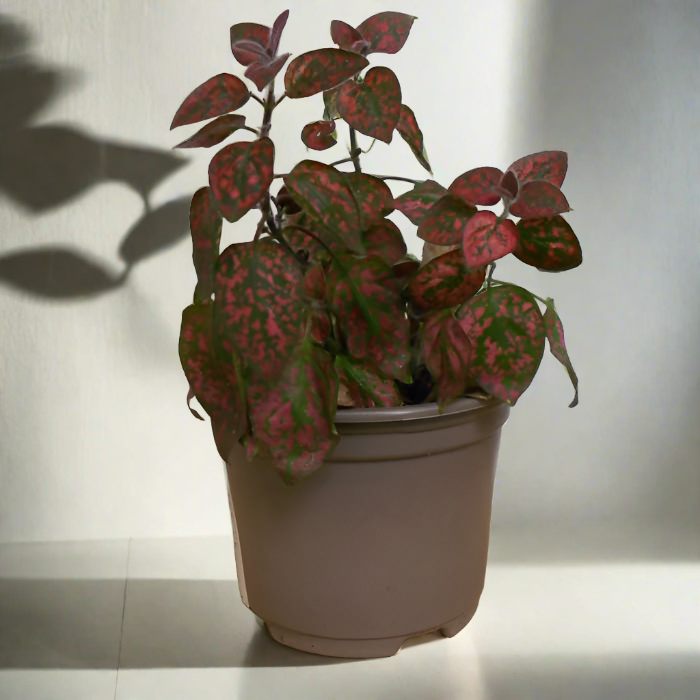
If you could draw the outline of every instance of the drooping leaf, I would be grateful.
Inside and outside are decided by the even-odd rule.
[[[415,18],[414,16],[396,12],[381,12],[370,17],[364,21],[357,27],[357,31],[369,44],[368,53],[379,53],[396,54],[402,47],[406,41]]]
[[[270,29],[265,26],[253,23],[240,23],[230,27],[230,40],[234,56],[238,62],[245,66],[249,65],[258,59],[259,56],[257,52],[247,52],[243,50],[234,50],[235,45],[239,42],[251,41],[256,43],[264,50],[268,46],[270,37]]]
[[[249,79],[255,84],[257,89],[261,91],[274,79],[283,67],[291,54],[287,53],[270,59],[253,62],[248,67],[245,72],[245,77]]]
[[[245,422],[245,411],[239,402],[239,395],[236,387],[226,375],[216,358],[213,347],[213,307],[211,303],[190,305],[183,310],[179,342],[179,355],[184,372],[189,384],[188,404],[193,394],[204,409],[223,429],[231,434],[238,433]],[[197,417],[202,418],[190,408]]]
[[[384,260],[388,265],[393,265],[404,258],[407,252],[407,247],[400,230],[392,221],[385,219],[373,225],[365,231],[364,236],[367,256],[374,256]]]
[[[535,300],[529,292],[513,285],[492,286],[490,290],[482,292],[468,302],[465,315],[459,319],[462,327],[468,334],[474,350],[470,369],[480,386],[490,394],[513,405],[530,384],[536,373],[543,355],[545,340],[545,327],[541,312]]]
[[[328,121],[332,121],[340,117],[337,108],[337,98],[339,87],[323,92],[324,109],[323,116],[323,120]]]
[[[234,244],[225,249],[219,258],[216,271],[215,297],[217,330],[220,335],[230,340],[240,356],[248,373],[259,381],[272,382],[278,377],[303,334],[306,309],[302,275],[299,266],[291,253],[268,237],[255,242]]]
[[[578,403],[578,378],[570,360],[565,344],[563,325],[556,311],[553,299],[549,298],[546,301],[547,308],[544,315],[544,323],[551,353],[565,368],[575,390],[575,395],[568,407],[575,407]]]
[[[417,233],[418,237],[436,245],[455,245],[462,241],[465,229],[469,222],[477,213],[476,207],[468,204],[462,199],[451,194],[447,194],[435,203],[419,225]]]
[[[338,387],[338,381],[331,356],[306,336],[294,349],[288,363],[278,381],[272,387],[255,383],[249,390],[251,421],[256,442],[266,446],[273,458],[277,469],[287,484],[292,484],[309,475],[319,468],[338,439],[334,424]]]
[[[500,201],[501,195],[497,191],[503,176],[502,171],[494,167],[481,167],[467,171],[455,179],[449,188],[449,192],[463,199],[468,203],[474,205],[488,206],[496,204]]]
[[[274,147],[270,139],[266,137],[252,142],[238,142],[225,147],[214,156],[209,167],[209,181],[213,196],[221,213],[228,221],[235,222],[256,205],[268,190],[273,179]]]
[[[245,116],[234,114],[228,114],[219,117],[206,125],[191,137],[180,143],[174,148],[208,148],[218,144],[227,138],[233,133],[245,125]]]
[[[517,176],[511,171],[509,170],[504,173],[499,185],[500,195],[509,200],[517,198],[519,191],[519,182]]]
[[[393,132],[398,123],[401,111],[401,88],[395,74],[387,67],[374,67],[367,72],[362,83],[351,81],[344,83],[339,91],[337,104],[340,115],[348,124],[359,132],[387,143],[391,142]]]
[[[471,267],[478,267],[492,262],[507,255],[515,250],[518,240],[518,230],[513,220],[505,219],[499,223],[497,215],[490,211],[479,211],[468,223],[464,231],[462,242],[462,249],[467,265]]]
[[[335,145],[337,141],[333,134],[336,128],[334,121],[328,121],[320,120],[306,125],[302,131],[301,138],[304,144],[309,148],[320,151],[328,149]]]
[[[472,296],[479,290],[485,279],[485,266],[472,269],[467,267],[461,250],[456,249],[434,258],[422,267],[418,271],[411,281],[406,292],[410,300],[419,310],[424,311],[446,308],[461,304]]]
[[[513,216],[524,218],[541,218],[550,217],[570,211],[566,198],[556,185],[544,180],[535,180],[522,185],[518,198],[511,206],[510,211]]]
[[[285,10],[278,16],[273,24],[270,34],[268,45],[268,51],[271,56],[276,56],[278,51],[281,36],[289,16],[289,10]]]
[[[295,99],[310,96],[323,91],[328,90],[344,82],[366,67],[368,63],[366,58],[355,53],[331,48],[317,50],[305,53],[295,58],[289,65],[285,74],[284,83],[288,97]]]
[[[342,49],[350,51],[352,46],[357,42],[363,40],[362,35],[356,29],[344,22],[339,20],[333,20],[331,23],[331,35],[332,41]]]
[[[393,211],[393,195],[385,182],[368,174],[355,172],[344,174],[359,208],[361,229],[365,230],[382,220]]]
[[[347,387],[354,407],[381,407],[398,406],[402,404],[402,400],[395,382],[391,379],[384,378],[361,364],[344,355],[338,355],[335,360],[335,366],[340,382]]]
[[[568,157],[565,151],[544,151],[529,155],[517,160],[508,167],[506,171],[512,171],[517,177],[521,184],[537,180],[541,180],[549,182],[557,187],[561,187],[566,175],[568,164]]]
[[[437,400],[441,410],[451,401],[461,396],[466,389],[472,353],[471,341],[450,308],[431,314],[425,321],[422,338],[425,363],[437,386]]]
[[[392,268],[394,274],[402,287],[411,279],[413,275],[420,267],[420,262],[416,257],[411,254],[407,254],[404,258],[393,265]]]
[[[208,80],[193,91],[183,102],[177,111],[171,125],[171,130],[177,127],[216,117],[234,111],[242,106],[248,101],[250,94],[247,87],[238,77],[226,73],[222,73]]]
[[[396,127],[403,139],[407,142],[419,163],[427,170],[432,173],[425,148],[423,136],[413,112],[408,106],[402,104],[398,123]]]
[[[193,246],[193,261],[197,276],[197,283],[194,294],[194,302],[199,303],[209,300],[214,292],[214,275],[215,267],[219,254],[219,247],[222,228],[222,218],[211,199],[209,187],[203,187],[196,192],[192,200],[190,211],[190,227]]]
[[[357,203],[344,174],[329,165],[310,160],[304,160],[297,164],[294,168],[284,179],[285,185],[302,209],[319,220],[331,234],[331,239],[327,242],[338,242],[348,249],[361,255],[364,251],[361,233],[361,222]]]
[[[519,242],[514,252],[515,256],[523,262],[539,269],[554,272],[560,272],[572,269],[582,264],[582,251],[578,239],[567,221],[561,215],[550,218],[530,219],[521,219],[517,226],[519,233]]]
[[[434,204],[449,192],[446,189],[433,180],[428,180],[417,184],[409,191],[394,200],[394,207],[405,215],[414,225],[420,225],[426,217]]]
[[[348,259],[342,271],[334,262],[327,278],[327,295],[329,307],[336,316],[351,357],[362,362],[387,377],[406,380],[407,376],[409,353],[409,326],[405,311],[405,304],[400,295],[400,286],[391,268],[383,261],[375,257],[359,259]],[[369,322],[368,316],[372,317],[373,323]]]

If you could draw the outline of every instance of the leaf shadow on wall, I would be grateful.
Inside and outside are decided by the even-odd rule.
[[[66,71],[40,64],[28,53],[32,38],[29,30],[0,14],[0,192],[33,216],[39,216],[76,200],[101,182],[121,182],[139,194],[144,201],[144,213],[125,234],[118,247],[119,264],[104,262],[75,247],[51,245],[13,250],[0,255],[0,282],[33,297],[62,301],[86,299],[112,291],[124,285],[134,265],[178,243],[188,235],[189,198],[179,198],[153,209],[148,198],[154,188],[185,164],[186,160],[169,152],[95,137],[69,124],[32,125],[34,118],[75,82],[75,76]]]

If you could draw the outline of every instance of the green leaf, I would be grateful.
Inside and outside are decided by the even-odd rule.
[[[431,168],[425,148],[423,134],[419,127],[413,111],[406,105],[401,105],[401,111],[397,129],[402,137],[406,142],[421,165],[432,174]]]
[[[268,191],[273,179],[274,149],[272,141],[267,137],[251,142],[238,142],[225,147],[214,156],[209,167],[209,182],[213,197],[223,217],[232,222],[237,221],[258,203]]]
[[[565,345],[564,332],[561,321],[556,311],[553,299],[549,298],[546,301],[547,308],[544,315],[544,323],[551,353],[565,368],[575,390],[575,395],[569,407],[575,407],[578,403],[578,379],[571,362]]]
[[[310,96],[323,91],[331,89],[347,80],[365,68],[368,64],[368,60],[364,57],[354,53],[337,49],[330,48],[307,52],[295,58],[289,65],[285,74],[284,83],[288,97],[295,99]]]
[[[490,290],[477,294],[460,311],[460,323],[470,339],[474,351],[471,368],[474,378],[486,392],[513,406],[532,381],[543,357],[545,338],[545,328],[542,315],[534,297],[524,289],[513,285],[491,286]]]
[[[291,253],[270,238],[262,238],[255,242],[234,244],[223,250],[217,265],[215,299],[217,332],[223,337],[229,339],[243,361],[247,376],[255,377],[256,381],[273,382],[279,376],[304,332],[307,312],[301,269]]]
[[[272,386],[253,384],[249,391],[251,421],[255,440],[267,448],[273,457],[275,465],[287,484],[292,484],[309,475],[319,468],[338,439],[334,424],[338,389],[338,381],[331,356],[306,335],[290,354],[290,359],[278,381]]]
[[[568,223],[560,215],[550,218],[528,219],[521,219],[517,226],[519,233],[519,242],[514,252],[515,256],[523,262],[544,271],[555,272],[560,272],[572,269],[582,264],[582,252],[580,244],[575,234]]]

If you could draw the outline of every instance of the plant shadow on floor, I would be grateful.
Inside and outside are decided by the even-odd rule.
[[[144,213],[125,234],[116,248],[118,263],[101,261],[86,252],[70,246],[51,244],[5,251],[0,254],[0,283],[32,297],[61,301],[88,299],[117,289],[124,285],[134,265],[176,244],[189,235],[189,197],[178,198],[154,209],[150,205],[149,196],[156,186],[187,163],[183,158],[166,151],[96,137],[73,125],[56,123],[34,125],[36,118],[64,92],[79,83],[75,73],[39,63],[31,54],[32,35],[29,29],[0,14],[0,193],[32,217],[37,217],[73,202],[101,183],[121,182],[137,193],[144,201]]]

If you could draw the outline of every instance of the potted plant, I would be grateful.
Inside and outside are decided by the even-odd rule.
[[[372,53],[396,54],[405,44],[415,18],[399,12],[382,12],[354,27],[337,20],[330,25],[334,47],[314,50],[291,59],[278,49],[288,11],[270,27],[245,22],[231,27],[232,53],[260,95],[235,76],[224,72],[195,89],[178,109],[172,127],[213,119],[178,147],[214,147],[241,130],[253,137],[224,145],[210,161],[208,186],[196,191],[190,210],[196,285],[193,303],[183,311],[179,350],[190,393],[210,416],[219,453],[226,460],[241,596],[279,642],[330,656],[367,657],[395,654],[406,638],[438,629],[450,637],[473,616],[484,584],[494,473],[502,424],[538,369],[546,343],[568,373],[579,394],[554,302],[492,276],[498,259],[510,254],[543,271],[562,272],[582,263],[581,247],[563,214],[570,208],[560,189],[568,164],[562,151],[545,151],[518,159],[504,171],[488,166],[468,170],[446,187],[436,181],[365,173],[357,134],[389,143],[397,131],[425,170],[432,174],[416,116],[403,101],[399,80],[388,67],[369,67]],[[275,147],[269,133],[279,105],[308,97],[316,98],[322,118],[302,128],[301,142],[318,152],[336,147],[339,122],[349,127],[350,154],[329,164],[307,157],[285,175],[274,172]],[[253,209],[260,213],[248,241],[219,250],[223,219],[234,223]],[[425,244],[422,261],[408,254],[400,229],[388,216],[396,209],[408,218]],[[261,103],[260,125],[251,126],[235,111],[251,99]],[[414,187],[395,198],[386,182],[409,181]],[[283,93],[277,98],[275,78],[285,66]]]

